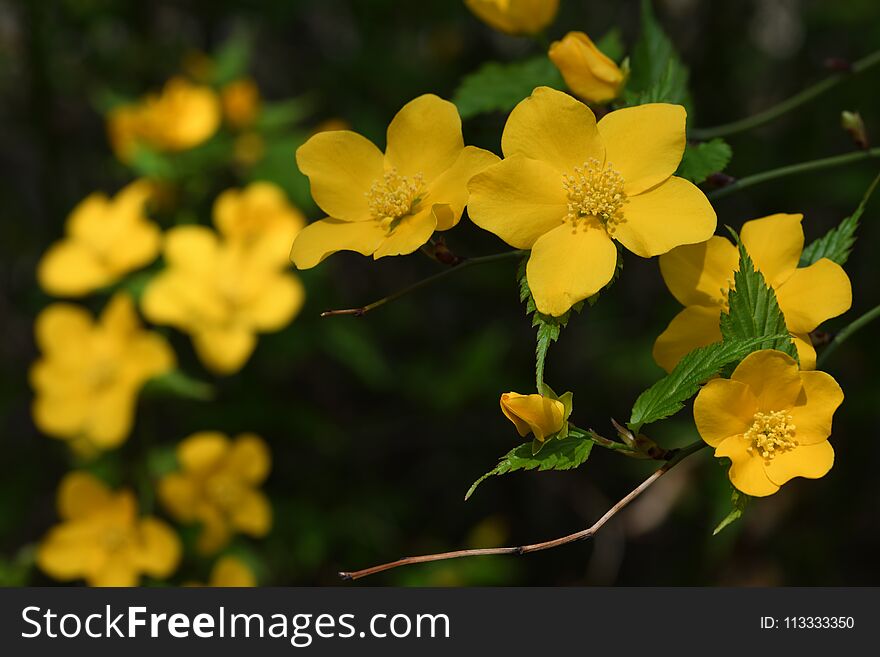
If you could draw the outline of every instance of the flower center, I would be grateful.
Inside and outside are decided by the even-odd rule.
[[[418,173],[411,177],[399,175],[395,168],[385,172],[381,178],[375,180],[366,194],[370,210],[373,217],[382,223],[383,227],[389,230],[393,229],[399,219],[411,213],[424,195],[424,182],[422,173]]]
[[[108,552],[115,552],[120,550],[125,544],[127,540],[127,536],[119,527],[111,526],[105,530],[101,537],[101,542],[104,548]]]
[[[753,422],[750,428],[745,432],[744,437],[749,444],[746,451],[752,455],[758,455],[767,462],[771,461],[776,455],[793,449],[799,444],[795,437],[796,426],[792,422],[792,416],[784,411],[770,411],[769,413],[757,412],[753,417]]]
[[[577,227],[579,220],[588,217],[595,217],[605,226],[607,231],[612,235],[618,224],[624,220],[623,207],[627,199],[624,189],[624,182],[620,173],[609,163],[603,167],[597,159],[591,158],[581,167],[575,167],[572,175],[563,175],[563,186],[568,198],[568,213],[565,220]]]

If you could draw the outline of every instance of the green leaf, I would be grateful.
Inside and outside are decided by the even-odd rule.
[[[700,385],[715,375],[728,364],[739,361],[754,350],[756,346],[764,342],[764,337],[759,338],[741,339],[734,338],[695,349],[682,358],[671,372],[642,393],[637,399],[633,406],[628,426],[633,432],[638,432],[642,426],[673,415],[681,409],[686,401],[696,394]]]
[[[697,144],[687,144],[682,160],[677,171],[676,175],[697,184],[701,183],[711,174],[723,171],[728,165],[732,156],[732,151],[729,145],[721,138],[717,138],[710,141]]]
[[[150,379],[145,385],[143,391],[146,396],[166,396],[206,401],[212,400],[215,395],[214,387],[208,383],[191,377],[183,371],[176,369]]]
[[[625,53],[625,48],[620,29],[616,27],[613,27],[595,42],[596,47],[611,60],[618,62],[622,60]]]
[[[803,250],[800,261],[799,266],[803,267],[814,263],[822,258],[827,258],[840,265],[845,264],[853,248],[856,238],[855,234],[859,225],[860,219],[872,194],[880,182],[880,175],[878,175],[869,187],[856,210],[836,227],[827,232],[824,236],[814,241]]]
[[[733,507],[729,513],[716,527],[713,532],[713,536],[715,536],[742,516],[747,505],[751,499],[751,497],[734,488],[731,496],[731,500]]]
[[[665,102],[681,104],[686,106],[690,104],[688,85],[689,72],[657,20],[650,0],[642,0],[642,25],[640,37],[633,50],[631,61],[631,73],[625,98],[627,104],[636,105],[651,102]]]
[[[214,54],[211,76],[211,82],[217,86],[222,86],[243,76],[247,73],[251,54],[251,39],[245,32],[238,32],[225,41]]]
[[[315,110],[315,102],[313,97],[304,95],[299,97],[277,102],[265,103],[261,106],[259,114],[256,120],[256,127],[263,131],[278,131],[301,122]]]
[[[509,111],[519,102],[530,95],[535,87],[548,86],[560,89],[565,89],[561,74],[545,54],[522,61],[506,64],[494,62],[487,63],[475,72],[465,77],[454,94],[453,101],[456,105],[462,118],[467,118],[483,113],[495,111]]]
[[[496,467],[479,478],[470,488],[465,496],[465,500],[469,499],[476,489],[483,481],[492,476],[500,475],[519,470],[567,470],[577,468],[588,459],[594,443],[584,433],[572,431],[567,438],[546,441],[543,446],[537,454],[532,454],[532,442],[522,444],[512,450],[502,458]]]
[[[774,349],[784,352],[797,360],[797,351],[786,326],[785,319],[779,307],[774,291],[766,283],[762,274],[756,270],[751,258],[736,234],[740,257],[738,270],[734,275],[734,285],[728,296],[729,310],[721,313],[720,324],[723,341],[761,339],[753,350]]]

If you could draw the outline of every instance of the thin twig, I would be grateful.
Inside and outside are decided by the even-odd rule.
[[[635,499],[658,479],[684,459],[707,445],[702,441],[697,441],[672,453],[668,461],[628,494],[611,507],[606,513],[589,528],[552,540],[523,546],[473,549],[402,558],[395,561],[356,571],[340,572],[339,576],[346,580],[354,580],[403,566],[465,557],[514,554],[519,555],[550,549],[591,537],[615,515]]]
[[[356,308],[332,310],[321,313],[321,317],[348,315],[359,317],[377,308],[433,283],[454,273],[474,265],[484,264],[500,260],[524,255],[527,251],[516,250],[474,258],[467,258],[443,271],[437,273],[367,305]]]
[[[870,159],[880,157],[880,146],[876,148],[789,165],[744,177],[725,187],[706,193],[709,199],[715,200],[744,189],[761,183],[791,175],[822,170]]]
[[[818,358],[817,366],[821,366],[836,349],[853,334],[875,319],[880,318],[880,306],[879,304],[852,322],[839,332],[828,346],[824,350]]]
[[[880,51],[877,51],[852,64],[848,71],[835,74],[807,88],[785,100],[752,116],[718,126],[701,129],[693,129],[688,136],[694,139],[707,140],[712,138],[732,135],[767,123],[793,110],[832,89],[842,82],[880,63]]]

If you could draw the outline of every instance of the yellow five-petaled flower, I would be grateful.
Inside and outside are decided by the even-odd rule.
[[[765,350],[751,354],[740,363],[729,379],[713,379],[701,389],[694,402],[694,417],[697,428],[703,440],[715,449],[715,456],[731,458],[730,480],[737,489],[751,496],[766,496],[774,493],[793,477],[820,478],[833,466],[834,452],[828,440],[831,432],[833,414],[844,399],[842,390],[830,375],[817,371],[799,371],[797,363],[789,356],[779,351]]]
[[[51,529],[38,548],[36,558],[37,566],[52,578],[63,581],[83,579],[91,586],[136,586],[142,574],[162,580],[171,575],[180,561],[181,546],[177,536],[167,524],[153,517],[139,517],[135,496],[130,490],[112,491],[101,481],[86,472],[72,472],[63,478],[58,491],[58,513],[63,521]]]
[[[841,266],[824,257],[807,267],[798,268],[804,240],[800,214],[777,214],[747,222],[743,225],[740,236],[744,246],[768,285],[773,288],[788,329],[792,332],[802,369],[814,369],[816,361],[816,354],[808,334],[825,321],[843,313],[850,308],[852,297],[850,280]],[[653,353],[658,364],[669,372],[682,357],[694,349],[721,340],[720,313],[727,308],[727,301],[739,260],[738,249],[727,239],[715,235],[705,243],[680,247],[660,257],[660,268],[667,286],[678,301],[685,306],[656,340]]]
[[[468,200],[467,182],[472,176],[499,159],[493,153],[471,146],[464,147],[459,114],[454,105],[433,95],[423,95],[406,104],[394,118],[388,128],[385,155],[366,138],[347,130],[319,132],[296,151],[298,167],[309,178],[313,199],[328,216],[305,227],[294,242],[289,256],[300,270],[313,267],[335,251],[350,250],[377,258],[411,253],[426,243],[434,231],[450,229],[458,223]]]
[[[519,249],[532,249],[525,272],[539,312],[559,317],[577,303],[596,293],[613,278],[618,256],[614,239],[638,256],[651,257],[681,245],[706,241],[716,229],[716,214],[703,193],[690,182],[674,176],[685,148],[685,108],[669,104],[650,104],[613,111],[597,122],[590,108],[567,94],[542,86],[512,111],[504,129],[501,146],[506,159],[471,179],[468,209],[472,221]]]

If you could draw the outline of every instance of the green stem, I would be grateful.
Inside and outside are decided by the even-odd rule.
[[[821,366],[834,351],[853,334],[880,316],[880,304],[861,316],[842,329],[825,349],[818,359],[817,366]]]
[[[752,116],[710,128],[692,130],[689,135],[693,139],[704,140],[731,135],[757,127],[770,122],[797,108],[832,89],[844,81],[880,63],[880,51],[877,51],[854,63],[849,71],[833,75],[805,89],[791,97],[767,109]]]
[[[527,251],[515,250],[497,254],[467,259],[438,273],[428,277],[398,291],[369,304],[358,308],[331,310],[321,313],[321,317],[348,315],[359,317],[375,309],[429,285],[455,273],[471,266],[490,263],[501,260],[523,256]]]
[[[707,197],[713,200],[721,198],[755,185],[787,176],[833,168],[878,157],[880,157],[880,146],[871,149],[794,164],[781,167],[741,178],[727,186],[707,193]]]

